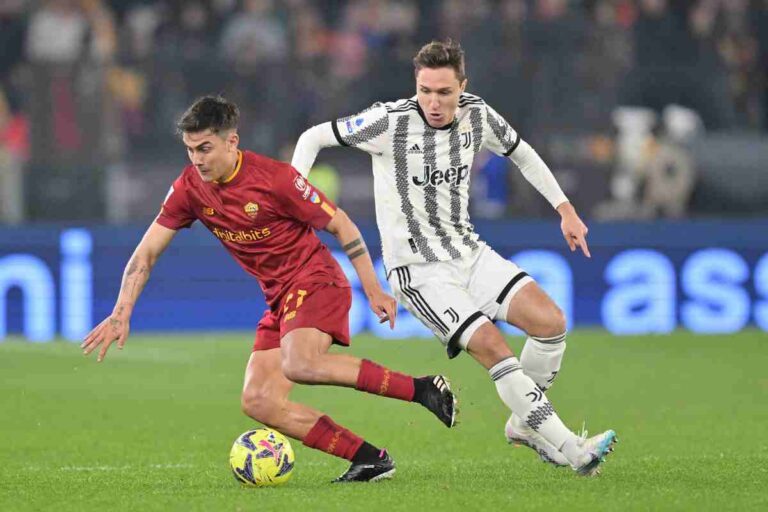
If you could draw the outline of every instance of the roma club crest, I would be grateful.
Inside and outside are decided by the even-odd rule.
[[[249,202],[245,205],[244,206],[244,210],[247,215],[252,219],[256,217],[258,213],[259,209],[259,205],[253,202]]]

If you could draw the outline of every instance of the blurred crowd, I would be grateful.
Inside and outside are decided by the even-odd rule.
[[[470,92],[481,95],[554,162],[571,146],[590,147],[588,158],[596,167],[609,166],[612,172],[595,171],[595,179],[602,180],[603,199],[615,199],[616,167],[621,167],[619,106],[639,107],[661,120],[670,104],[688,108],[703,132],[740,130],[764,134],[768,125],[768,0],[107,0],[3,0],[0,4],[0,114],[1,215],[10,220],[30,213],[30,206],[17,205],[9,192],[18,181],[41,183],[28,175],[47,176],[48,188],[31,194],[58,192],[75,172],[80,186],[110,188],[91,174],[110,172],[122,179],[138,166],[149,168],[167,161],[175,140],[173,121],[196,95],[219,92],[239,103],[242,110],[242,146],[281,158],[290,157],[290,144],[310,125],[359,110],[374,101],[406,97],[414,94],[411,59],[421,45],[433,38],[457,38],[466,50]],[[488,216],[499,216],[492,201],[505,202],[514,192],[503,198],[489,198]],[[94,212],[106,208],[96,200]],[[659,133],[650,122],[647,133]]]

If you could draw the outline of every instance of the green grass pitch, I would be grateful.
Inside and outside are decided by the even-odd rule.
[[[236,436],[255,425],[239,411],[239,392],[253,334],[133,336],[122,352],[113,349],[103,364],[83,356],[75,343],[31,344],[13,340],[0,343],[0,511],[33,510],[300,510],[440,510],[768,510],[768,335],[754,330],[730,336],[698,336],[687,333],[650,337],[613,337],[599,331],[577,331],[571,335],[562,371],[549,395],[566,424],[577,430],[585,419],[588,430],[616,429],[620,442],[597,479],[578,478],[571,470],[546,466],[529,449],[508,447],[502,435],[507,413],[486,373],[465,355],[449,362],[435,340],[385,341],[359,335],[350,351],[414,375],[439,372],[449,375],[460,399],[460,425],[449,431],[419,406],[337,388],[297,386],[291,397],[315,406],[378,446],[388,447],[399,466],[394,480],[371,484],[332,485],[328,482],[346,469],[347,463],[294,443],[296,466],[291,482],[279,488],[245,489],[228,472],[228,450]],[[521,338],[510,341],[519,352]]]

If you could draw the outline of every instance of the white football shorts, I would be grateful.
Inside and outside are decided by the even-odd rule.
[[[388,280],[396,299],[434,333],[446,347],[449,357],[453,358],[465,349],[472,335],[483,323],[493,320],[505,320],[510,301],[518,291],[534,279],[512,262],[503,258],[486,244],[481,243],[479,248],[466,257],[448,261],[410,264],[393,269],[388,273]]]

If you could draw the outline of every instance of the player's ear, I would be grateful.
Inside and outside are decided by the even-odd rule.
[[[460,86],[460,93],[466,92],[465,91],[468,80],[466,77],[461,83]]]
[[[230,150],[237,150],[239,142],[239,134],[235,131],[231,131],[227,137],[227,142]]]

